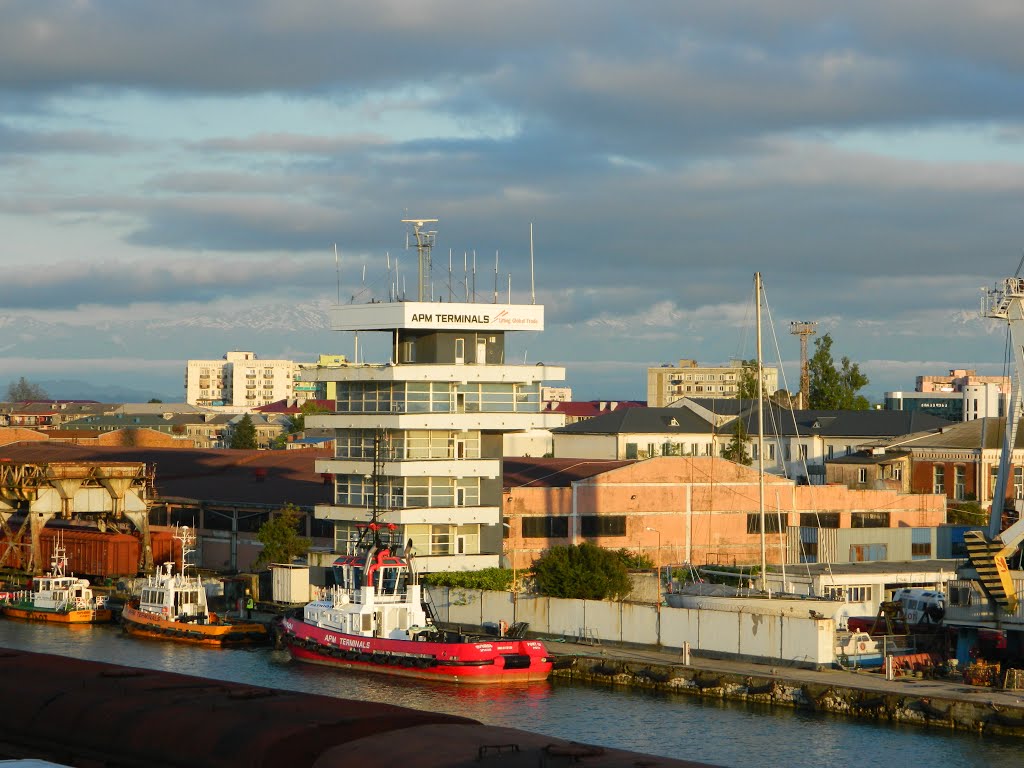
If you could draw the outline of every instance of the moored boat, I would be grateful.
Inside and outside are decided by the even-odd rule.
[[[112,611],[106,606],[106,597],[94,595],[88,580],[65,573],[67,566],[66,551],[61,541],[57,541],[54,546],[50,573],[33,578],[31,590],[20,592],[5,592],[7,598],[0,607],[0,613],[7,617],[33,621],[42,621],[63,624],[88,624],[109,622],[112,618]]]
[[[124,631],[134,636],[216,646],[231,644],[265,642],[269,637],[266,625],[257,622],[229,620],[209,610],[205,588],[198,576],[191,576],[187,574],[189,549],[192,539],[188,527],[182,527],[177,534],[182,543],[182,567],[178,573],[173,573],[174,563],[168,562],[154,575],[148,577],[141,590],[140,595],[123,608],[121,618]]]
[[[488,684],[541,681],[547,678],[553,665],[543,642],[509,637],[476,637],[459,632],[443,630],[430,623],[422,605],[421,589],[408,558],[398,556],[376,536],[379,525],[372,522],[369,527],[374,543],[366,553],[339,557],[333,566],[337,585],[324,590],[321,596],[304,607],[302,618],[286,617],[281,622],[282,639],[295,661],[416,678],[478,684]]]

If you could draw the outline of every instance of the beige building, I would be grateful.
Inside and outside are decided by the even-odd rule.
[[[299,370],[299,364],[286,360],[264,360],[257,358],[255,353],[247,351],[233,351],[225,354],[222,360],[188,360],[186,367],[185,387],[187,403],[200,406],[230,406],[248,408],[257,407],[279,400],[296,397],[295,383]]]
[[[669,364],[648,369],[647,402],[649,407],[662,407],[682,398],[734,398],[738,396],[742,372],[742,360],[730,361],[727,365],[713,366],[699,365],[695,359],[680,359],[677,367]],[[763,366],[765,394],[774,394],[778,388],[778,368]]]

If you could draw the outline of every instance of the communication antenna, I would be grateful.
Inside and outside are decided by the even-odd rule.
[[[494,287],[493,292],[493,303],[498,304],[498,275],[499,259],[498,252],[496,249],[495,260]]]
[[[341,281],[340,280],[340,264],[338,251],[336,242],[334,245],[334,250],[336,262],[336,270],[337,292],[337,302],[340,306],[341,301],[340,296]]]
[[[801,352],[800,385],[801,407],[805,408],[809,407],[809,370],[808,347],[808,337],[816,334],[817,322],[797,321],[792,321],[790,334],[800,336]]]
[[[533,223],[530,221],[530,282],[531,304],[535,304],[536,302],[534,279],[534,250],[533,227]]]
[[[412,233],[416,241],[416,246],[418,257],[418,296],[417,300],[421,302],[429,300],[432,292],[431,281],[431,255],[436,237],[436,230],[423,230],[424,225],[438,222],[438,219],[403,219],[402,223],[412,224]],[[406,236],[408,249],[409,239],[407,230]]]

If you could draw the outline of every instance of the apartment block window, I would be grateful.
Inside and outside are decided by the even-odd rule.
[[[851,528],[873,528],[890,527],[890,513],[886,512],[855,512],[851,514]]]
[[[801,527],[816,528],[832,528],[836,529],[840,527],[840,517],[839,513],[822,512],[817,513],[812,512],[808,513],[801,513],[799,518]]]
[[[902,481],[903,472],[903,468],[900,466],[894,466],[892,469],[892,478],[897,481]]]
[[[955,466],[954,487],[954,498],[957,500],[963,500],[966,492],[966,468],[963,466]]]
[[[775,447],[774,443],[770,443],[767,447],[767,457],[769,461],[774,461],[776,457],[775,451]]]
[[[808,447],[805,443],[798,446],[799,454],[799,459],[806,461],[808,457]]]
[[[851,455],[853,452],[852,446],[850,445],[846,445],[845,448],[845,455]]]
[[[622,515],[582,515],[580,519],[580,525],[581,535],[585,537],[624,537],[626,533],[626,517]]]
[[[834,449],[832,445],[827,446],[827,458],[830,460],[834,458]]]
[[[1013,467],[1014,489],[1014,497],[1017,499],[1024,499],[1024,467]]]
[[[945,495],[945,476],[944,465],[933,465],[933,493]]]
[[[784,456],[786,461],[790,461],[791,459],[791,447],[787,444],[784,449]]]
[[[522,517],[522,538],[568,538],[568,517],[564,516],[549,517],[545,516]]]
[[[989,495],[994,498],[995,489],[997,481],[998,473],[998,466],[990,466],[989,481]]]
[[[862,467],[858,469],[858,482],[863,484],[867,482],[867,475],[868,471],[866,467]]]
[[[764,516],[765,524],[765,533],[780,533],[782,530],[783,516],[766,512]],[[747,534],[757,534],[761,533],[761,517],[760,513],[751,513],[747,515]]]

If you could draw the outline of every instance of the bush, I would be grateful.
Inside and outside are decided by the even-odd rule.
[[[513,574],[512,569],[489,568],[478,571],[452,572],[444,572],[425,574],[419,579],[425,584],[442,587],[485,590],[492,591],[508,591],[512,588]]]
[[[580,545],[553,547],[535,561],[531,569],[535,578],[538,592],[542,595],[561,598],[602,600],[608,598],[624,598],[631,591],[631,585],[622,551],[605,550],[587,542]]]

